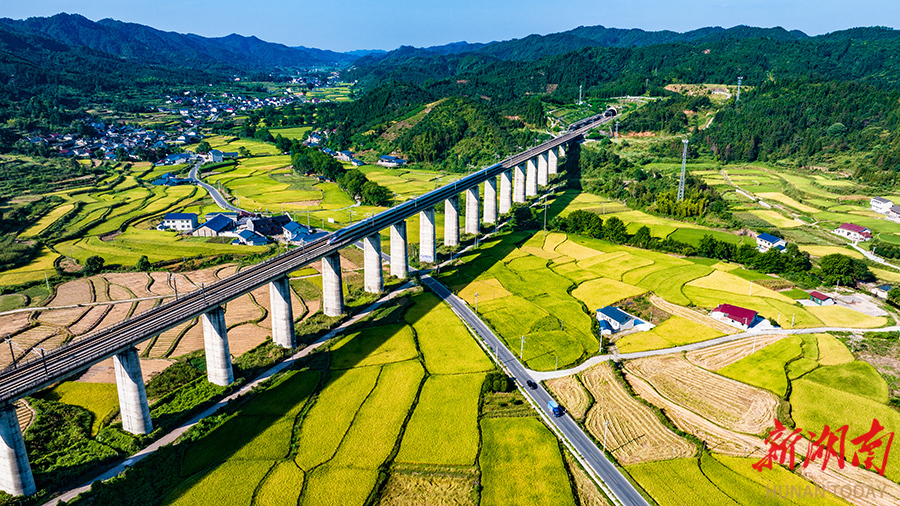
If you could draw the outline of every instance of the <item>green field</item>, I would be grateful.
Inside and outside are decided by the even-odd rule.
[[[746,357],[717,371],[721,375],[752,385],[766,389],[781,397],[785,395],[788,384],[784,366],[790,361],[801,356],[801,336],[793,336],[778,341],[765,347]]]
[[[59,384],[53,388],[42,393],[41,396],[45,399],[83,407],[93,414],[92,435],[96,435],[101,428],[101,424],[107,416],[119,409],[117,389],[115,384],[97,383],[89,383],[68,381]]]
[[[312,130],[313,127],[309,126],[303,126],[301,127],[277,128],[270,128],[269,132],[274,136],[282,135],[280,136],[291,139],[297,139],[301,140],[305,138],[307,133]]]
[[[543,504],[576,505],[568,477],[562,467],[562,458],[557,441],[551,432],[536,418],[491,418],[482,420],[481,427],[484,440],[480,461],[482,472],[483,489],[480,503],[485,506],[502,506]]]

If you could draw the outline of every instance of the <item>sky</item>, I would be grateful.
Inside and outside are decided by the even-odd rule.
[[[487,42],[564,31],[580,26],[602,25],[608,27],[684,31],[709,26],[729,27],[739,25],[798,29],[811,35],[860,26],[879,26],[900,27],[900,10],[896,0],[627,0],[443,0],[267,0],[263,2],[234,0],[0,0],[0,17],[19,19],[36,16],[49,16],[62,12],[77,13],[93,20],[109,18],[148,25],[158,29],[214,37],[236,33],[293,46],[299,45],[342,51],[361,49],[395,49],[401,45],[428,46],[460,41]]]

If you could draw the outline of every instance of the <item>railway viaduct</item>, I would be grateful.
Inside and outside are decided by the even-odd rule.
[[[322,260],[323,310],[327,316],[339,316],[344,310],[339,250],[362,240],[364,247],[364,284],[366,292],[377,293],[384,291],[380,231],[390,229],[390,274],[399,278],[406,278],[408,269],[406,219],[418,213],[420,217],[419,261],[432,264],[436,259],[435,204],[445,202],[444,245],[453,247],[459,244],[460,193],[465,193],[465,234],[478,234],[482,224],[496,224],[499,216],[509,211],[514,203],[523,203],[558,172],[558,161],[572,143],[580,141],[586,132],[614,118],[615,110],[576,123],[567,133],[414,199],[405,202],[314,242],[255,265],[236,274],[50,351],[44,357],[15,363],[0,372],[0,489],[14,496],[35,494],[36,489],[23,437],[13,404],[18,399],[78,374],[95,364],[113,357],[123,429],[135,434],[149,434],[153,428],[136,345],[193,318],[201,318],[205,345],[208,380],[217,385],[228,385],[234,381],[224,314],[224,304],[266,284],[270,288],[273,342],[290,349],[296,346],[288,274],[317,260]],[[481,216],[479,187],[484,183],[484,212]]]

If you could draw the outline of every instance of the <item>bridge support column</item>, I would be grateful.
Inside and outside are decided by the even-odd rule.
[[[401,279],[406,279],[408,274],[407,226],[406,221],[401,221],[394,224],[390,227],[390,248],[391,252],[390,261],[391,275]]]
[[[548,175],[554,175],[558,173],[558,148],[554,148],[548,151],[548,163],[549,161],[548,170]]]
[[[538,163],[537,178],[537,186],[547,186],[549,179],[549,152],[545,152],[538,155],[537,158]]]
[[[113,357],[120,412],[124,430],[133,434],[149,434],[153,429],[151,417],[142,376],[138,351],[134,346]]]
[[[364,288],[366,292],[373,293],[381,293],[383,290],[383,278],[381,248],[381,236],[379,232],[363,238],[364,250]]]
[[[227,329],[225,321],[224,308],[220,306],[206,313],[201,316],[203,328],[208,379],[211,383],[221,386],[226,386],[232,383],[234,379],[227,335]]]
[[[37,493],[24,441],[14,405],[10,403],[0,407],[0,490],[14,496],[31,495]]]
[[[445,201],[444,241],[444,246],[457,246],[459,242],[459,197],[456,195]]]
[[[565,156],[567,148],[566,144],[562,144],[557,147],[558,151],[558,157],[562,157]]]
[[[495,177],[492,177],[485,181],[484,192],[484,223],[493,224],[497,222],[497,181]]]
[[[294,331],[294,320],[292,308],[291,291],[287,276],[274,280],[269,284],[272,331],[272,337],[275,344],[288,349],[295,347],[296,343]]]
[[[500,174],[500,190],[499,213],[502,215],[507,213],[511,209],[513,197],[512,182],[512,170],[509,170]]]
[[[524,203],[526,195],[526,170],[525,165],[520,164],[515,167],[513,202],[518,203]]]
[[[424,210],[419,213],[420,220],[419,227],[419,261],[423,263],[432,263],[435,261],[436,239],[435,216],[434,208]]]
[[[465,234],[478,234],[480,230],[480,213],[479,190],[478,186],[476,186],[466,190],[466,205],[465,228]]]
[[[525,196],[528,197],[537,195],[537,163],[536,158],[531,158],[526,163],[526,173]]]
[[[342,283],[341,266],[339,253],[336,252],[322,258],[323,264],[322,272],[323,280],[323,311],[326,316],[334,317],[342,314],[344,310],[344,305],[342,287]]]

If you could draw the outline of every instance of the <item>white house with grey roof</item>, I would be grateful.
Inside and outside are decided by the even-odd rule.
[[[892,201],[882,197],[873,197],[870,201],[870,206],[873,211],[883,214],[887,215],[890,211],[892,206],[894,205]]]

